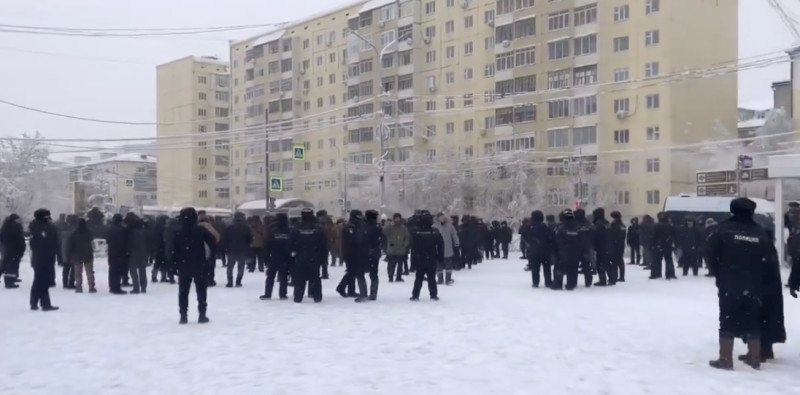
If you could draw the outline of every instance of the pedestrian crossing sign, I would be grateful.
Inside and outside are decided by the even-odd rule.
[[[294,145],[293,148],[293,159],[297,161],[304,161],[305,159],[305,146],[303,145]]]
[[[271,177],[270,180],[270,191],[275,192],[282,192],[283,190],[283,179],[280,177]]]

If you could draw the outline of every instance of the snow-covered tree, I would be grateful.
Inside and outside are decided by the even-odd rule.
[[[49,197],[53,193],[52,186],[43,185],[43,178],[35,176],[46,167],[49,150],[43,143],[43,139],[37,131],[33,136],[23,133],[20,138],[12,138],[0,139],[0,209],[3,216],[13,213],[17,213],[24,217],[31,216],[33,211],[40,207],[46,207]]]

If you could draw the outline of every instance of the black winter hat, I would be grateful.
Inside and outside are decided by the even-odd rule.
[[[618,211],[614,211],[610,214],[611,218],[620,220],[622,217],[620,212]]]
[[[311,208],[305,208],[301,210],[301,220],[305,222],[308,221],[312,221],[315,219],[314,212]]]
[[[43,209],[39,209],[34,212],[34,218],[38,220],[44,220],[52,216],[49,210],[45,209],[41,208]]]
[[[566,209],[562,211],[559,216],[564,219],[574,219],[574,214],[572,210],[570,209]]]
[[[363,213],[359,210],[352,210],[350,213],[349,217],[351,221],[358,220],[362,220],[363,218]]]
[[[288,225],[288,215],[285,213],[277,213],[275,217],[276,218],[276,222],[279,226],[284,227]]]
[[[323,209],[324,210],[321,210],[317,211],[316,216],[319,217],[323,217],[328,215],[327,211]]]
[[[540,223],[544,221],[544,215],[542,211],[536,210],[531,213],[531,218],[532,222],[536,222]]]
[[[366,220],[373,221],[377,221],[379,214],[377,211],[373,210],[367,210],[365,214],[365,216]]]
[[[123,217],[122,215],[118,213],[119,214],[114,214],[112,218],[112,223],[117,224],[121,224],[123,221]]]
[[[732,200],[730,204],[730,212],[735,215],[739,216],[748,217],[752,217],[756,208],[757,204],[753,201],[745,197],[741,197]]]
[[[419,218],[419,222],[418,222],[422,228],[427,228],[425,229],[432,227],[434,220],[433,216],[428,212],[423,212],[425,213],[420,214]]]
[[[192,207],[187,207],[180,210],[179,219],[184,228],[190,228],[197,225],[198,221],[198,214],[196,210]]]
[[[593,212],[593,216],[594,220],[598,220],[606,218],[605,217],[605,212],[604,208],[600,207],[597,207]]]

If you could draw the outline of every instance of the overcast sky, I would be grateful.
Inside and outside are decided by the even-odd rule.
[[[61,37],[0,32],[0,99],[50,111],[92,118],[152,123],[155,118],[155,65],[187,55],[212,55],[227,59],[228,49],[227,39],[238,39],[258,34],[260,30],[217,33],[190,37],[159,37],[143,39],[115,38]],[[86,0],[0,0],[0,24],[47,26],[78,28],[133,28],[187,27],[265,24],[298,19],[320,10],[352,2],[352,0],[148,0],[124,1]],[[65,119],[0,105],[0,136],[15,136],[22,132],[39,131],[48,138],[96,138],[149,137],[155,135],[155,127],[110,125]],[[786,49],[795,41],[765,0],[740,0],[740,58]],[[785,63],[767,68],[739,73],[739,103],[763,106],[771,104],[771,82],[789,78],[789,65]],[[800,16],[800,1],[791,1],[796,7],[793,12]]]

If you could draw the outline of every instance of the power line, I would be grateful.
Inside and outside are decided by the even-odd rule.
[[[208,30],[239,30],[270,27],[274,27],[286,24],[290,22],[279,22],[277,23],[241,25],[217,26],[187,27],[171,27],[149,28],[144,27],[126,28],[82,28],[55,26],[36,26],[28,25],[0,24],[0,27],[38,30],[61,31],[86,31],[109,32],[122,32],[126,31],[143,32],[156,31],[154,32],[169,31],[185,31]]]
[[[49,56],[63,58],[70,58],[84,60],[107,62],[134,64],[152,66],[153,64],[131,60],[117,59],[112,58],[96,57],[84,56],[71,54],[40,51],[9,47],[0,47],[0,51],[6,51],[39,55]]]

